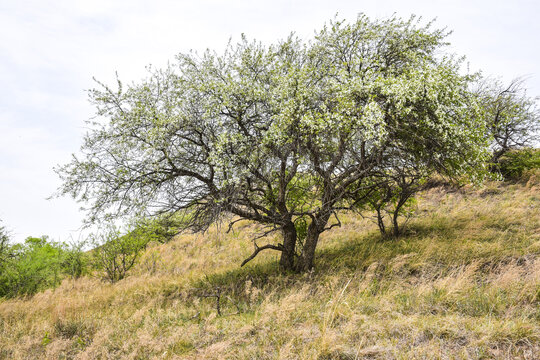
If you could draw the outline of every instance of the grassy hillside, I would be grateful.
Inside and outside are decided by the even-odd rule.
[[[373,221],[350,214],[342,218],[343,226],[324,234],[317,257],[315,271],[304,275],[280,274],[276,268],[276,253],[264,253],[242,269],[238,264],[253,251],[249,240],[256,229],[249,223],[240,224],[230,235],[217,227],[203,235],[181,235],[170,243],[149,248],[130,277],[112,285],[91,277],[63,283],[58,289],[46,291],[26,300],[9,300],[0,303],[0,359],[7,359],[185,359],[443,359],[540,358],[540,183],[538,174],[525,183],[515,184],[491,183],[481,189],[446,190],[440,187],[421,195],[416,216],[409,221],[405,236],[397,240],[381,239]],[[217,314],[216,296],[219,292],[221,316]]]

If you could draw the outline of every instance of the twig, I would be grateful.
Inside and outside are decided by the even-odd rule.
[[[341,222],[336,212],[334,211],[333,210],[333,214],[335,218],[337,221],[337,223],[335,223],[328,227],[324,228],[323,232],[331,229],[334,227],[341,227]]]
[[[226,232],[228,234],[232,230],[234,225],[238,222],[246,220],[247,219],[241,218],[235,220],[230,222],[228,226],[228,228]]]

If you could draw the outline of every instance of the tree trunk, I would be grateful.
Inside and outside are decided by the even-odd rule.
[[[495,164],[498,164],[501,157],[511,149],[507,148],[509,147],[503,146],[498,150],[493,152],[491,162]]]
[[[310,224],[307,231],[306,238],[304,244],[302,253],[296,266],[296,270],[299,272],[303,272],[311,270],[313,267],[314,260],[316,247],[317,246],[320,234],[323,232],[326,225],[330,217],[330,213],[319,216],[315,216],[315,218]]]
[[[294,270],[295,251],[297,236],[296,229],[293,222],[290,222],[284,226],[282,230],[283,240],[283,247],[279,264],[283,270]]]
[[[311,226],[308,229],[307,235],[304,244],[303,250],[296,267],[297,272],[303,272],[311,270],[313,267],[313,263],[315,254],[315,250],[317,245],[320,233],[316,228]]]
[[[393,215],[393,234],[395,238],[399,237],[400,233],[400,231],[398,219],[399,213],[399,209],[396,209],[396,210]]]
[[[405,193],[400,196],[400,197],[392,217],[393,227],[393,236],[397,238],[400,234],[401,232],[399,226],[398,218],[401,210],[402,208],[410,197],[411,196],[409,193]]]
[[[376,208],[378,225],[381,234],[383,237],[386,236],[386,231],[383,217],[381,212],[381,208],[379,207]]]

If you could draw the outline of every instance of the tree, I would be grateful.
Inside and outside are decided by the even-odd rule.
[[[86,135],[82,158],[74,156],[71,162],[57,169],[63,181],[59,194],[69,194],[83,202],[89,202],[89,222],[111,217],[183,212],[185,227],[199,232],[225,216],[235,216],[229,226],[240,220],[250,220],[262,225],[261,237],[275,231],[281,231],[282,242],[259,246],[254,239],[255,251],[243,264],[265,249],[281,251],[280,266],[285,269],[303,271],[311,269],[320,234],[340,224],[338,212],[365,204],[380,184],[388,183],[392,166],[405,155],[408,162],[452,175],[481,173],[481,161],[485,156],[484,126],[469,87],[475,76],[460,75],[461,60],[448,56],[439,56],[447,33],[432,28],[432,23],[422,27],[415,17],[405,21],[395,17],[373,21],[361,14],[353,24],[335,21],[324,27],[311,42],[303,42],[293,36],[268,47],[244,39],[237,46],[230,45],[222,56],[208,51],[202,55],[180,54],[176,64],[163,70],[150,70],[150,78],[126,88],[119,80],[117,90],[103,84],[89,93],[102,120],[92,123],[93,129]],[[298,231],[306,232],[298,242]]]
[[[134,232],[129,232],[125,235],[121,235],[120,231],[115,226],[109,225],[106,230],[98,234],[91,235],[91,241],[95,247],[92,251],[93,263],[95,268],[105,272],[105,278],[112,283],[116,282],[125,278],[128,272],[135,264],[140,255],[141,251],[145,248],[148,242],[145,238],[139,236]]]
[[[376,179],[373,181],[379,181],[370,189],[371,193],[365,205],[358,210],[362,211],[366,209],[375,211],[378,226],[382,236],[388,236],[388,227],[385,219],[389,217],[392,225],[392,236],[397,237],[401,234],[401,230],[398,219],[400,215],[408,214],[412,214],[413,205],[415,204],[414,197],[417,193],[425,189],[428,184],[428,180],[433,174],[433,170],[418,165],[413,162],[406,162],[407,156],[395,157],[399,162],[393,163],[387,170],[382,179]]]
[[[524,79],[520,78],[512,80],[508,86],[504,86],[500,81],[490,78],[478,78],[476,93],[480,99],[479,103],[487,124],[486,131],[486,136],[490,141],[490,146],[492,153],[492,170],[499,172],[506,178],[519,177],[524,169],[535,167],[535,151],[526,147],[533,145],[540,129],[540,110],[537,106],[537,98],[528,97],[524,84]],[[388,228],[384,221],[387,214],[390,218],[392,225],[392,233],[395,238],[401,233],[398,222],[398,217],[403,214],[404,207],[414,199],[414,195],[430,185],[428,180],[432,174],[432,169],[424,167],[419,167],[413,162],[405,163],[406,156],[398,156],[399,163],[394,164],[388,168],[387,181],[380,183],[368,201],[368,207],[376,212],[378,226],[382,235],[386,237]]]
[[[535,145],[534,142],[538,139],[540,128],[540,109],[537,104],[538,99],[528,96],[525,85],[525,78],[519,78],[513,79],[507,86],[497,79],[490,78],[486,78],[479,81],[477,92],[486,115],[488,135],[491,141],[490,145],[493,153],[492,161],[497,164],[502,156],[510,151]]]

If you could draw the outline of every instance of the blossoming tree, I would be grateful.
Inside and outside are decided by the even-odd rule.
[[[485,126],[469,87],[475,76],[460,74],[461,60],[443,53],[445,32],[420,23],[416,18],[375,20],[360,15],[354,23],[335,21],[324,27],[311,41],[305,42],[292,36],[269,47],[243,39],[220,55],[207,51],[202,55],[180,54],[175,64],[161,70],[151,70],[148,79],[126,87],[119,81],[116,89],[103,85],[89,93],[100,117],[86,136],[81,155],[56,170],[64,181],[59,193],[68,194],[88,204],[89,221],[110,217],[183,212],[185,229],[204,230],[212,223],[226,217],[232,226],[241,219],[262,224],[261,237],[254,240],[255,250],[244,264],[263,250],[270,249],[281,252],[280,265],[283,269],[306,271],[313,267],[316,247],[321,233],[339,225],[339,213],[368,202],[381,186],[388,183],[396,165],[412,164],[426,175],[436,171],[455,176],[479,176],[486,153]],[[260,245],[256,242],[275,231],[282,233],[279,241]]]

